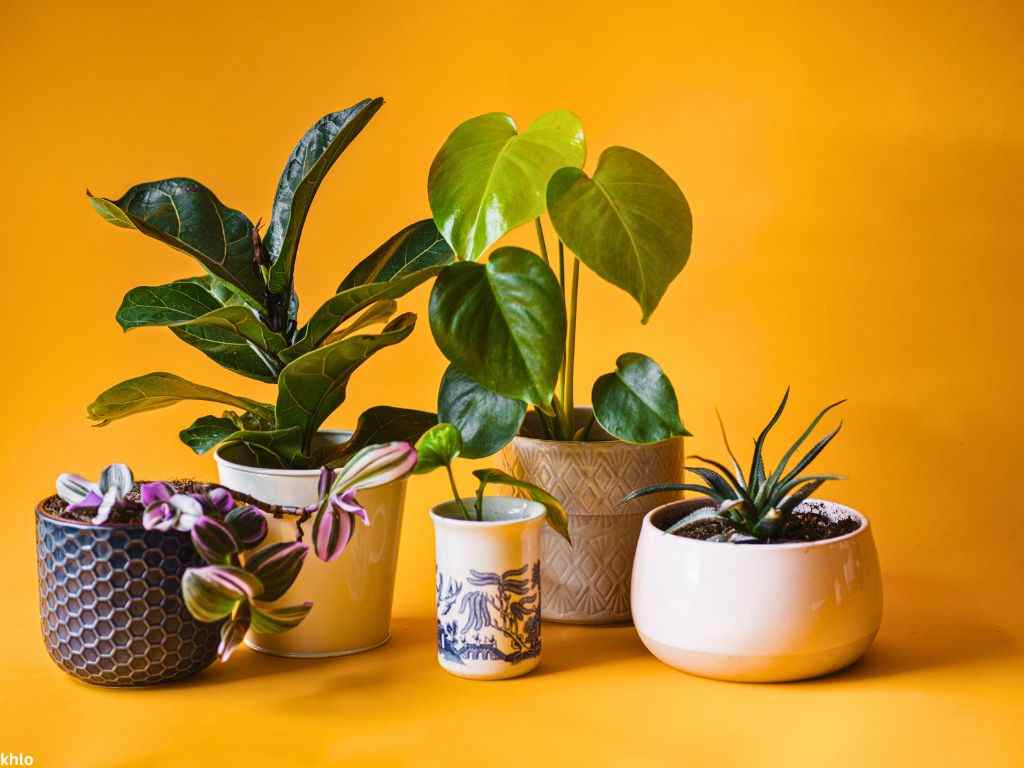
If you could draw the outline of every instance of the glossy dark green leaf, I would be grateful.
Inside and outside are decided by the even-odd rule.
[[[282,365],[270,355],[260,350],[248,341],[231,332],[217,327],[201,325],[187,326],[169,326],[170,330],[181,340],[199,350],[223,367],[250,378],[267,383],[275,383]]]
[[[214,402],[253,412],[263,418],[272,419],[275,412],[270,405],[194,383],[170,373],[155,372],[121,382],[101,393],[93,403],[88,406],[88,416],[100,426],[129,415],[167,407],[182,401],[191,400]]]
[[[262,279],[253,265],[253,224],[244,214],[223,205],[211,191],[198,182],[188,178],[174,178],[135,185],[118,200],[90,196],[91,205],[108,221],[116,226],[131,227],[194,257],[213,275],[232,284],[242,291],[259,307],[264,301],[265,287]]]
[[[494,469],[474,470],[474,475],[480,482],[477,494],[478,500],[482,498],[485,485],[494,483],[506,485],[524,491],[529,498],[545,506],[547,524],[571,545],[567,512],[559,501],[545,490],[531,483],[514,477],[500,470]]]
[[[325,340],[340,324],[365,308],[379,301],[398,298],[438,274],[443,267],[435,266],[414,272],[392,281],[367,284],[348,289],[337,294],[327,301],[316,311],[302,330],[296,343],[282,351],[280,355],[281,359],[287,361],[295,360],[320,346]]]
[[[438,396],[438,421],[454,424],[461,434],[463,443],[462,455],[468,458],[480,458],[494,454],[512,440],[518,432],[526,412],[526,404],[521,401],[510,399],[482,387],[463,373],[455,365],[450,365],[442,378]]]
[[[372,325],[384,324],[392,317],[397,310],[398,306],[397,302],[391,299],[376,302],[360,313],[348,323],[330,334],[323,343],[332,343],[351,335],[357,331]]]
[[[347,289],[370,283],[388,282],[426,268],[450,263],[455,255],[439,232],[433,220],[427,219],[409,225],[390,238],[356,266],[344,279],[337,289],[339,293]]]
[[[319,455],[317,463],[323,466],[339,467],[358,451],[371,445],[400,441],[415,444],[424,433],[438,423],[437,415],[430,412],[386,406],[376,406],[366,410],[359,416],[356,427],[350,439],[339,445],[331,446]]]
[[[179,433],[180,439],[196,453],[202,455],[239,430],[231,419],[209,415],[196,419],[193,424]]]
[[[626,291],[636,299],[642,309],[642,321],[646,322],[670,284],[686,264],[690,252],[692,225],[690,209],[679,187],[660,167],[640,153],[621,147],[611,147],[603,152],[592,179],[577,168],[562,168],[552,178],[547,190],[549,216],[560,238],[584,264],[608,281]]]
[[[460,262],[447,266],[436,281],[430,297],[430,322],[434,337],[442,353],[461,370],[487,389],[509,398],[529,402],[550,413],[554,387],[563,354],[566,329],[565,311],[561,291],[553,273],[538,256],[522,248],[504,247],[493,252],[487,264]]]
[[[309,455],[312,439],[323,422],[344,400],[349,377],[355,370],[378,350],[402,341],[413,331],[416,319],[412,313],[405,313],[392,320],[380,333],[355,336],[318,348],[289,363],[281,373],[276,410],[278,428],[300,427],[299,433],[286,449],[286,457],[295,458],[301,455]]]
[[[297,249],[307,215],[320,184],[339,156],[358,135],[383,104],[383,98],[362,100],[350,108],[329,114],[317,121],[298,143],[290,155],[280,178],[264,243],[271,260],[269,287],[274,293],[280,293],[291,285]]]
[[[450,467],[452,462],[462,453],[462,440],[459,431],[454,425],[446,423],[439,423],[423,434],[417,442],[415,446],[417,453],[417,463],[413,471],[414,474],[424,474],[443,466]]]
[[[451,133],[433,161],[428,178],[428,194],[433,218],[442,234],[462,259],[475,260],[493,243],[510,230],[541,215],[545,208],[545,192],[550,178],[558,169],[566,166],[581,167],[586,151],[582,126],[578,117],[565,109],[543,114],[520,135],[513,119],[505,113],[484,114],[462,123]]]
[[[626,442],[641,444],[655,443],[671,438],[689,435],[681,422],[676,395],[671,383],[658,364],[647,356],[636,353],[625,353],[618,358],[616,371],[600,376],[593,386],[592,399],[596,419],[604,430],[615,437]]]
[[[223,303],[212,290],[212,278],[208,276],[182,279],[168,284],[153,286],[140,286],[129,291],[124,297],[115,318],[124,330],[147,326],[160,326],[186,322],[223,307]]]
[[[294,446],[300,439],[301,429],[298,425],[281,429],[249,430],[238,430],[224,439],[224,446],[231,446],[233,458],[240,463],[253,467],[298,469],[311,468],[313,463],[304,460],[303,456],[294,452]]]

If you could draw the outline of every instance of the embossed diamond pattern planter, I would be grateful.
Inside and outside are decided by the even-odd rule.
[[[134,525],[96,526],[52,518],[37,508],[37,553],[41,623],[45,645],[52,659],[69,674],[88,683],[113,686],[137,686],[176,680],[201,671],[216,659],[220,625],[195,622],[185,607],[180,593],[181,579],[187,568],[204,564],[194,549],[188,533],[149,531]]]
[[[541,532],[543,619],[592,625],[630,621],[630,587],[633,559],[644,515],[655,507],[681,497],[676,493],[653,494],[622,505],[623,496],[638,488],[658,483],[682,482],[684,455],[682,438],[648,446],[633,445],[610,439],[591,442],[560,442],[520,436],[503,449],[502,457],[508,473],[543,487],[562,502],[568,513],[572,548],[547,526]],[[577,409],[579,416],[589,418],[589,409]]]

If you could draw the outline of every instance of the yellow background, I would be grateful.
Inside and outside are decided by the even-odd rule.
[[[1023,661],[1020,346],[1024,10],[1016,2],[775,3],[323,3],[97,2],[7,2],[2,9],[2,314],[6,388],[0,433],[7,512],[0,569],[0,752],[31,752],[37,766],[244,764],[457,765],[539,764],[696,765],[1022,765]],[[720,405],[736,441],[745,446],[790,383],[795,402],[771,450],[826,402],[847,395],[846,428],[818,465],[850,476],[824,493],[870,515],[882,556],[887,602],[883,628],[869,657],[847,673],[808,683],[759,687],[710,682],[677,673],[648,656],[630,628],[584,630],[546,626],[542,669],[525,679],[499,684],[468,683],[446,676],[433,661],[432,537],[425,509],[446,495],[441,476],[414,480],[408,501],[392,644],[359,657],[316,663],[267,659],[247,652],[184,685],[143,691],[100,690],[71,681],[46,658],[37,627],[32,509],[62,470],[94,475],[109,461],[126,461],[143,477],[214,476],[213,460],[192,456],[175,434],[206,408],[189,404],[93,430],[84,419],[85,406],[103,387],[149,370],[166,370],[239,393],[270,399],[269,389],[225,372],[160,328],[122,334],[112,317],[124,291],[198,273],[187,257],[101,221],[86,204],[84,188],[115,197],[136,181],[193,175],[252,218],[267,216],[280,168],[294,142],[320,114],[380,94],[389,102],[324,183],[302,238],[297,287],[308,314],[362,256],[403,225],[428,214],[424,182],[431,157],[457,122],[484,111],[505,110],[524,123],[550,108],[569,107],[585,120],[591,170],[602,147],[622,143],[652,156],[680,182],[694,211],[693,258],[646,328],[628,296],[583,275],[577,398],[627,349],[652,354],[671,374],[698,451],[721,453],[712,407]],[[350,426],[363,408],[380,402],[430,409],[444,362],[431,344],[422,289],[403,303],[422,318],[412,339],[380,354],[354,377],[348,402],[329,424]]]

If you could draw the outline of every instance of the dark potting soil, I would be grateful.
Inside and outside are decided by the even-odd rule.
[[[67,511],[68,504],[56,494],[44,500],[41,505],[44,512],[52,516],[65,520],[89,523],[95,515],[95,509],[81,509],[70,512]],[[108,519],[108,523],[117,524],[141,524],[143,511],[141,504],[141,483],[137,483],[127,497],[138,504],[138,508],[123,510],[115,510]],[[189,480],[174,480],[168,482],[178,493],[203,493],[209,488],[210,484]]]
[[[805,502],[804,509],[793,514],[779,537],[766,541],[756,541],[744,542],[752,545],[811,542],[821,541],[842,536],[857,530],[860,522],[851,517],[834,520],[814,510],[815,502]],[[676,531],[674,535],[693,539],[706,540],[724,532],[726,525],[716,520],[705,519],[693,522]]]

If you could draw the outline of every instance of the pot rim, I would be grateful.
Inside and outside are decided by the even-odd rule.
[[[214,452],[214,459],[219,467],[226,467],[235,471],[266,476],[313,477],[319,477],[321,469],[285,469],[261,468],[238,463],[224,458],[221,452],[223,445],[219,445]],[[318,431],[318,435],[340,435],[346,438],[342,442],[352,437],[354,431],[341,429],[327,429]]]
[[[36,516],[51,522],[70,527],[89,530],[148,530],[140,523],[111,523],[95,524],[86,521],[70,520],[48,513],[43,507],[44,502],[57,494],[51,494],[37,503],[35,511]],[[171,531],[163,531],[159,533],[171,533]],[[172,531],[174,533],[186,533],[180,531]]]
[[[438,514],[435,510],[453,503],[455,499],[451,499],[431,507],[428,513],[436,525],[440,524],[445,527],[466,528],[498,528],[532,522],[543,518],[546,513],[544,506],[538,502],[513,496],[484,496],[485,501],[492,499],[501,499],[513,501],[523,504],[525,513],[523,517],[505,520],[486,520],[482,521],[457,519]],[[462,497],[463,502],[475,503],[477,497]]]
[[[861,535],[870,530],[870,521],[865,515],[852,508],[834,501],[811,497],[801,503],[814,502],[826,504],[840,509],[843,513],[853,517],[860,522],[859,527],[855,530],[837,537],[809,542],[792,542],[765,544],[737,547],[755,552],[764,552],[797,549],[810,549],[844,542]],[[643,528],[650,528],[654,533],[665,534],[664,530],[655,525],[652,521],[653,516],[686,504],[692,504],[699,499],[688,498],[662,504],[648,512],[643,518]],[[670,538],[677,540],[683,545],[718,546],[728,542],[715,542],[671,535]],[[695,507],[694,511],[702,507]]]

